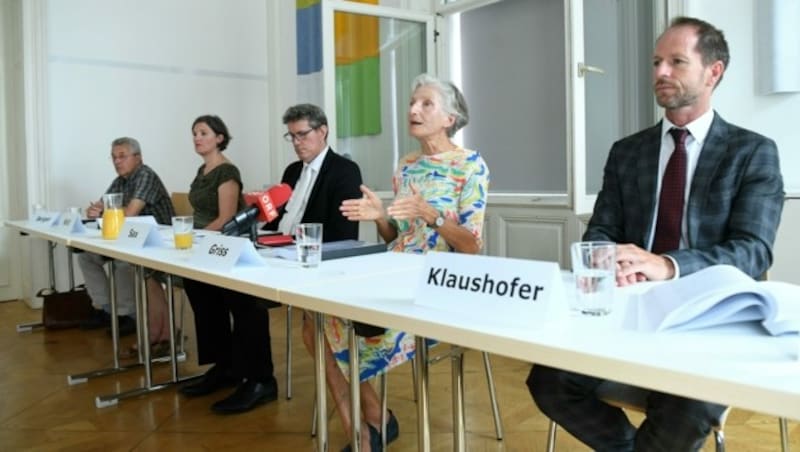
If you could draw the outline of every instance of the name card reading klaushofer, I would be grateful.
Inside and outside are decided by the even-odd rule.
[[[40,211],[29,220],[38,225],[45,226],[55,226],[59,219],[60,213],[56,211]]]
[[[219,235],[208,235],[203,238],[193,252],[190,262],[204,269],[213,269],[225,271],[229,271],[235,266],[263,266],[267,264],[256,251],[251,241],[245,238]]]
[[[80,215],[76,213],[65,213],[60,215],[53,227],[58,231],[66,234],[85,233],[86,229],[82,223]]]
[[[160,233],[157,229],[157,226],[148,222],[131,221],[127,217],[126,219],[116,242],[119,245],[132,248],[155,247],[163,246],[163,240]]]
[[[416,304],[478,318],[494,323],[530,327],[539,322],[554,319],[565,315],[568,311],[561,274],[558,264],[550,262],[504,258],[441,252],[431,252],[427,254],[415,300]]]

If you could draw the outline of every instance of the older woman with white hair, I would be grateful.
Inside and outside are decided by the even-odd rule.
[[[341,212],[351,221],[374,221],[380,235],[389,245],[389,249],[398,252],[425,253],[429,251],[451,251],[474,254],[482,248],[482,232],[489,180],[489,169],[478,152],[464,148],[452,141],[453,135],[468,123],[468,110],[464,97],[454,85],[424,73],[413,81],[408,117],[410,134],[420,142],[420,149],[401,158],[393,178],[394,201],[385,210],[379,197],[366,186],[361,186],[363,198],[343,201]],[[361,399],[364,424],[361,429],[363,450],[381,450],[380,433],[381,408],[379,399],[373,388],[365,380],[382,373],[412,357],[414,350],[413,336],[389,328],[384,334],[363,339],[360,351]],[[326,335],[340,371],[327,365],[329,383],[346,432],[351,432],[349,412],[349,388],[346,380],[348,356],[346,335],[340,330],[338,336]],[[398,422],[390,411],[386,428],[387,443],[393,441],[399,434]]]

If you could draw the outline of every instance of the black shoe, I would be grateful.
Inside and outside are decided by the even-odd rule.
[[[189,397],[201,396],[210,394],[226,387],[231,387],[237,385],[239,381],[231,375],[230,371],[219,368],[219,366],[213,365],[198,381],[186,385],[181,388],[180,392]]]
[[[85,330],[89,330],[102,328],[106,328],[110,326],[110,315],[105,311],[101,309],[93,309],[88,318],[82,321],[79,325],[80,329]]]
[[[399,437],[399,425],[397,420],[395,416],[391,410],[387,410],[389,411],[389,418],[386,425],[386,440],[387,446],[394,441]],[[377,434],[378,442],[380,442],[380,431],[371,426],[372,425],[367,424],[371,430],[370,429],[370,434],[371,448],[373,447],[372,442],[373,436],[372,429],[376,430]],[[352,446],[348,445],[343,448],[341,452],[351,452],[351,447]]]
[[[277,381],[273,378],[265,382],[261,382],[247,379],[244,383],[240,384],[234,393],[228,397],[213,404],[211,408],[214,412],[222,414],[229,414],[246,412],[261,404],[276,400],[278,395]]]
[[[118,317],[118,325],[119,337],[122,337],[136,333],[137,326],[136,321],[132,316],[122,315]],[[110,337],[112,335],[110,324],[106,326],[108,326],[107,333]]]
[[[391,410],[387,410],[389,411],[389,418],[386,425],[386,441],[387,445],[391,443],[397,439],[399,435],[399,424],[396,417]]]
[[[381,439],[381,435],[377,428],[367,423],[369,433],[370,449],[373,452],[382,452],[383,449]],[[351,445],[348,444],[343,448],[341,452],[351,452]],[[388,432],[388,421],[387,423],[387,434]],[[387,436],[387,446],[389,441]],[[396,418],[395,423],[396,425]]]

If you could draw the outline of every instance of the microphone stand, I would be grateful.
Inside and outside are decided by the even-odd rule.
[[[254,244],[257,243],[258,232],[258,221],[253,221],[249,229],[249,237],[250,239]]]

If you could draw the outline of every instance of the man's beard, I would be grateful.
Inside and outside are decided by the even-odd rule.
[[[673,83],[661,81],[656,84],[665,84],[674,90],[673,94],[660,97],[656,91],[656,101],[658,105],[668,110],[677,109],[695,104],[697,100],[698,96],[696,92],[688,91],[681,91],[680,87]]]
[[[679,93],[674,95],[663,98],[663,99],[657,96],[656,100],[659,106],[669,110],[672,109],[677,109],[695,104],[697,99],[697,95],[690,93]]]

